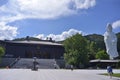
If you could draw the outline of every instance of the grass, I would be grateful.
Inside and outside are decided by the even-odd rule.
[[[111,75],[114,77],[120,77],[120,73],[115,73]],[[105,73],[101,75],[105,75],[108,76],[108,74],[107,73]]]

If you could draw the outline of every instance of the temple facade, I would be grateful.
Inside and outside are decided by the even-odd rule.
[[[42,41],[30,41],[27,40],[23,41],[0,41],[0,43],[5,49],[5,57],[16,57],[27,58],[31,58],[36,57],[42,59],[59,59],[63,58],[64,52],[64,48],[62,44],[56,43],[55,42],[46,40],[47,41],[43,40],[45,41],[40,40]]]

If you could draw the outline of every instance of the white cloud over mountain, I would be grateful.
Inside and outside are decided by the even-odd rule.
[[[70,29],[67,31],[65,31],[60,34],[54,35],[56,34],[50,34],[46,36],[44,34],[40,34],[33,37],[35,37],[41,39],[46,39],[47,37],[50,38],[50,36],[53,40],[57,41],[61,41],[64,40],[69,37],[76,34],[77,33],[82,34],[82,31],[79,31],[75,29]]]
[[[87,9],[95,6],[96,4],[96,0],[8,0],[8,2],[7,3],[0,6],[0,32],[1,30],[0,35],[0,39],[10,39],[14,38],[17,34],[18,33],[17,30],[18,28],[14,26],[14,27],[9,25],[8,23],[9,23],[13,22],[17,20],[28,19],[53,19],[58,18],[63,16],[67,16],[79,13],[77,11],[79,10],[80,13],[80,10]],[[54,36],[52,33],[51,36]],[[4,25],[2,24],[3,22],[4,24]],[[56,35],[59,36],[61,35]],[[5,29],[7,30],[4,30]],[[57,40],[57,37],[56,38]]]

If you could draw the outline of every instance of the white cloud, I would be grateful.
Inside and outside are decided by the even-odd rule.
[[[82,31],[81,31],[74,29],[70,29],[70,30],[62,32],[62,33],[57,35],[53,34],[50,34],[46,36],[43,34],[41,34],[34,36],[40,39],[46,39],[47,37],[51,38],[50,37],[54,40],[56,41],[60,41],[64,40],[69,37],[76,34],[77,33],[82,34]]]
[[[96,0],[8,0],[8,2],[7,3],[0,6],[0,39],[12,39],[16,36],[18,32],[17,31],[17,27],[14,26],[14,27],[7,24],[15,21],[17,20],[28,19],[32,18],[31,19],[35,18],[33,19],[51,19],[58,18],[62,16],[68,16],[73,14],[77,14],[78,12],[76,11],[83,9],[87,9],[95,6],[96,2]],[[67,37],[68,35],[69,37],[69,33],[65,32],[63,33],[61,34],[63,35],[56,35],[52,34],[48,36],[53,36],[53,38],[58,40],[62,39],[61,40]],[[44,35],[39,35],[39,37],[44,37]]]
[[[38,35],[34,35],[34,37],[45,40],[46,38],[44,34],[40,34]]]
[[[94,0],[75,0],[75,2],[77,9],[87,9],[96,5],[96,1]]]
[[[95,0],[8,0],[8,3],[0,7],[0,16],[2,21],[11,22],[17,20],[31,18],[45,19],[58,18],[56,17],[67,16],[72,14],[76,14],[78,10],[91,8],[91,7],[95,6],[96,2]]]
[[[0,40],[9,39],[10,40],[14,38],[15,36],[16,38],[17,32],[17,28],[12,26],[7,25],[3,22],[0,22]]]
[[[120,20],[118,20],[114,22],[113,21],[112,26],[114,29],[119,28],[120,28]]]

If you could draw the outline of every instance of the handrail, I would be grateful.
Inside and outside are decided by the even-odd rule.
[[[9,66],[10,68],[20,60],[19,56],[18,58],[15,59]]]

